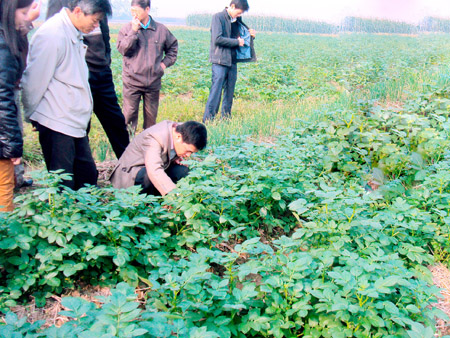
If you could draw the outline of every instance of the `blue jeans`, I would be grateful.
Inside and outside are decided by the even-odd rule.
[[[229,67],[216,64],[212,64],[212,82],[209,96],[207,101],[203,118],[203,122],[214,119],[219,109],[223,89],[223,98],[221,114],[223,118],[230,118],[235,86],[237,78],[237,65],[233,64]]]

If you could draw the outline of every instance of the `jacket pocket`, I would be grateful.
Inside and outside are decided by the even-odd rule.
[[[162,77],[164,75],[165,71],[161,65],[161,62],[159,62],[157,66],[158,73],[158,77]]]

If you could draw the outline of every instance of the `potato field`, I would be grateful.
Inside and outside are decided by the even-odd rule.
[[[232,120],[208,123],[209,146],[189,161],[191,174],[180,182],[177,189],[163,198],[141,195],[137,187],[119,191],[109,187],[87,187],[77,191],[57,187],[64,174],[34,171],[35,188],[17,196],[15,212],[0,216],[0,310],[5,314],[0,327],[0,337],[205,337],[399,338],[429,338],[446,336],[436,330],[436,319],[450,320],[434,306],[441,292],[432,282],[429,265],[450,264],[450,37],[444,34],[398,35],[344,34],[336,35],[307,35],[260,32],[255,41],[258,63],[239,65]],[[176,121],[201,120],[209,91],[211,70],[208,60],[210,34],[208,30],[171,27],[180,44],[177,64],[165,72],[158,121],[169,119]],[[44,325],[44,321],[30,322],[14,313],[18,305],[44,306],[50,298],[92,285],[110,286],[112,293],[93,302],[77,297],[62,297],[63,315],[71,319],[62,325]],[[89,141],[98,162],[114,158],[99,123],[94,119]],[[44,169],[36,134],[27,126],[25,141],[25,162],[33,168]],[[113,72],[121,103],[121,59],[115,47],[118,26],[112,26]]]

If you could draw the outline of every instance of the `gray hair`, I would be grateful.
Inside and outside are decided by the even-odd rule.
[[[106,16],[112,16],[112,8],[109,0],[68,0],[68,7],[72,12],[77,6],[81,9],[84,14],[88,15],[92,15],[100,13]]]

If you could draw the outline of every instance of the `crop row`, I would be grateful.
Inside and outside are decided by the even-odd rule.
[[[301,36],[290,34],[259,34],[255,45],[258,62],[240,65],[239,76],[235,93],[237,98],[255,101],[296,100],[307,97],[325,96],[333,98],[345,93],[367,92],[372,87],[393,81],[400,84],[414,80],[420,81],[420,77],[426,76],[430,72],[438,71],[438,67],[450,63],[448,40],[443,36],[409,37],[361,36],[326,37],[316,36]],[[209,92],[211,71],[208,59],[210,33],[205,31],[192,31],[182,29],[172,31],[179,40],[179,57],[177,62],[165,75],[162,91],[166,95],[173,97],[180,95],[188,95],[197,101],[206,102]],[[120,89],[121,59],[114,53],[113,58],[113,69],[116,76],[116,82]]]
[[[56,174],[40,174],[43,187],[17,198],[20,208],[0,221],[0,302],[5,310],[31,294],[42,303],[50,293],[61,293],[66,287],[75,287],[79,282],[113,284],[125,281],[131,286],[146,285],[145,305],[140,307],[132,288],[120,283],[110,297],[101,299],[101,308],[80,299],[67,298],[63,304],[71,311],[63,313],[76,319],[61,327],[47,329],[43,335],[126,337],[136,336],[153,337],[294,337],[433,337],[435,316],[446,317],[430,307],[440,292],[433,286],[427,266],[434,261],[429,248],[445,257],[450,253],[449,236],[450,187],[446,178],[450,173],[450,155],[448,151],[448,112],[450,91],[444,88],[432,90],[396,109],[382,107],[371,101],[360,102],[347,112],[331,112],[327,122],[304,123],[300,128],[288,131],[274,143],[255,143],[231,138],[226,145],[216,147],[198,161],[191,161],[192,173],[178,185],[177,193],[161,198],[139,195],[136,188],[125,191],[88,187],[76,192],[56,185],[62,177]],[[29,337],[40,336],[39,323],[32,326],[10,314],[6,318],[8,325],[0,326],[0,334],[27,331]]]

